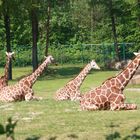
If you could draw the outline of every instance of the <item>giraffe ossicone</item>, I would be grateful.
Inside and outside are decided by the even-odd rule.
[[[133,110],[137,108],[137,105],[134,104],[124,103],[125,99],[125,96],[123,95],[123,91],[135,73],[138,68],[140,64],[140,51],[139,53],[135,53],[136,57],[132,60],[132,62],[128,64],[126,68],[116,76],[114,77],[112,77],[103,82],[102,85],[92,90],[91,90],[83,95],[80,100],[80,105],[82,110]]]
[[[53,57],[50,55],[47,57],[46,57],[43,63],[30,75],[21,79],[21,80],[14,85],[4,87],[0,92],[0,101],[5,102],[9,102],[25,100],[27,101],[34,100],[38,100],[42,98],[34,96],[34,92],[32,88],[33,84],[35,83],[39,75],[40,76],[44,70],[48,65],[49,64],[53,61]]]
[[[86,65],[83,69],[75,78],[71,80],[63,87],[56,91],[55,98],[55,100],[59,101],[66,100],[72,100],[70,101],[80,100],[81,97],[80,88],[83,82],[87,75],[90,71],[92,69],[100,69],[100,68],[93,59],[91,62]]]

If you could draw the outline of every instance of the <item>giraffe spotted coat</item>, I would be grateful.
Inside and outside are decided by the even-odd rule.
[[[59,89],[56,93],[55,98],[57,100],[70,100],[74,101],[75,100],[79,100],[81,98],[80,87],[82,84],[87,75],[92,68],[95,69],[100,69],[99,67],[93,59],[90,63],[88,63],[78,75],[79,76],[77,76],[73,79],[68,82],[64,87]]]
[[[4,87],[8,85],[8,76],[9,66],[10,62],[13,57],[14,52],[6,52],[6,60],[5,71],[4,75],[0,77],[0,90]]]
[[[134,104],[132,104],[124,103],[125,99],[125,96],[123,95],[123,91],[126,86],[135,73],[138,68],[140,64],[140,54],[138,54],[134,60],[121,72],[116,76],[106,80],[102,85],[88,92],[83,95],[80,101],[80,105],[82,110],[107,110],[105,109],[114,110],[132,110],[137,108],[138,107]]]
[[[52,56],[47,56],[49,57],[46,57],[44,62],[30,75],[22,79],[17,83],[14,85],[8,86],[3,88],[0,92],[0,101],[7,102],[19,101],[24,100],[28,101],[30,100],[37,99],[37,100],[41,98],[39,98],[34,96],[34,93],[32,89],[33,84],[35,83],[38,77],[43,71],[48,64],[52,62],[53,58]]]

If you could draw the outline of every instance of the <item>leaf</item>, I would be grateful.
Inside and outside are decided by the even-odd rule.
[[[4,134],[5,132],[3,125],[0,124],[0,135]]]

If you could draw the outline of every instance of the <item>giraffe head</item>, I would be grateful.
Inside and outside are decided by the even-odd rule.
[[[94,69],[100,69],[100,68],[95,61],[96,60],[92,60],[90,63],[91,67]]]
[[[134,52],[134,56],[135,55],[137,60],[139,61],[139,66],[140,64],[140,49],[139,52]]]
[[[50,54],[49,56],[45,57],[47,56],[44,56],[46,63],[51,63],[55,60],[54,59]]]
[[[12,59],[13,58],[14,60],[13,54],[15,53],[13,52],[6,52],[6,56],[10,59]]]

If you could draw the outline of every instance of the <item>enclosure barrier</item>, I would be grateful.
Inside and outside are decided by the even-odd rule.
[[[109,63],[113,60],[115,60],[116,54],[115,50],[114,45],[113,43],[103,43],[101,44],[70,44],[66,45],[60,44],[51,44],[49,47],[49,51],[48,49],[49,54],[53,55],[56,61],[61,64],[70,63],[76,64],[77,63],[86,63],[90,61],[91,59],[95,59],[102,67],[107,67],[108,63]],[[15,52],[16,56],[16,61],[13,62],[13,65],[18,66],[25,66],[32,65],[32,48],[31,46],[19,45],[11,48]],[[130,52],[130,47],[131,47],[135,44],[133,43],[118,43],[119,50],[119,54],[120,60],[124,60],[128,59],[132,56],[132,52]],[[43,46],[38,46],[38,57],[39,63],[41,62],[44,57],[45,51],[45,47]],[[5,59],[1,59],[5,57],[5,50],[0,50],[0,57],[1,62],[0,63],[2,67],[5,63]]]

